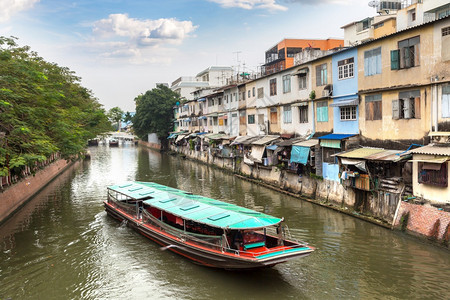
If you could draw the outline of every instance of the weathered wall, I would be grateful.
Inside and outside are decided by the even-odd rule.
[[[414,234],[422,236],[442,243],[448,247],[449,245],[450,223],[450,213],[432,206],[414,204],[402,201],[394,224],[395,227],[402,227],[402,222],[406,222],[406,230]],[[406,217],[407,213],[409,217]],[[403,220],[407,219],[407,221]]]
[[[160,143],[156,143],[141,141],[139,141],[139,144],[146,147],[156,150],[161,150],[161,145]]]
[[[6,189],[0,193],[0,223],[2,222],[30,199],[35,194],[53,179],[73,163],[63,160],[58,160],[44,169],[37,172],[34,176],[30,176]]]
[[[307,200],[386,227],[392,224],[399,228],[403,216],[409,212],[410,216],[408,223],[407,230],[416,235],[434,238],[435,240],[448,246],[450,231],[450,213],[430,206],[416,205],[405,202],[399,203],[399,195],[386,192],[375,193],[364,191],[358,191],[352,188],[344,186],[336,181],[305,176],[301,177],[292,171],[281,170],[274,166],[270,168],[266,167],[251,166],[244,163],[239,159],[223,158],[209,156],[207,152],[198,152],[180,147],[172,146],[172,150],[185,154],[189,158],[195,159],[245,175],[247,179],[252,178],[256,182],[269,185],[280,191],[295,196],[303,196],[314,200]],[[395,213],[398,206],[398,212],[394,221]]]

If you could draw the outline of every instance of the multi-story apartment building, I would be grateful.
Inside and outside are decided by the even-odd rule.
[[[311,40],[307,39],[284,39],[265,52],[265,63],[263,66],[263,74],[269,74],[283,70],[294,66],[294,56],[298,53],[307,48],[323,50],[328,50],[343,47],[344,45],[344,41],[339,39]]]
[[[363,109],[359,113],[360,122],[359,127],[362,136],[365,143],[395,147],[390,141],[406,146],[412,143],[423,144],[430,131],[448,130],[448,102],[446,97],[450,66],[450,18],[447,17],[436,21],[427,23],[378,39],[358,47],[358,60],[360,64],[358,71],[358,89]]]

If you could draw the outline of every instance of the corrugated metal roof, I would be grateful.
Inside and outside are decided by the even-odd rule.
[[[252,142],[253,145],[265,145],[280,138],[279,136],[275,135],[267,135],[260,139]]]
[[[323,136],[317,138],[319,139],[323,139],[336,140],[340,140],[351,137],[357,135],[355,134],[340,134],[332,133],[334,134],[330,134]]]
[[[430,144],[430,145],[425,146],[411,150],[410,149],[410,153],[415,154],[419,154],[438,155],[443,155],[450,156],[450,146],[446,146],[434,144]]]
[[[264,137],[265,136],[254,136],[246,140],[241,142],[241,144],[245,145],[249,145],[253,143],[255,141],[260,139]]]
[[[318,144],[319,144],[319,140],[317,139],[311,139],[309,140],[298,142],[292,145],[298,146],[307,147],[312,147]]]
[[[290,146],[296,143],[305,139],[304,137],[296,137],[298,138],[293,138],[288,140],[280,141],[282,142],[277,142],[276,145],[281,147],[286,146]]]
[[[249,209],[232,204],[201,196],[197,195],[193,195],[184,191],[150,182],[126,182],[119,185],[109,186],[108,189],[118,192],[134,199],[142,199],[147,204],[182,218],[211,226],[220,228],[241,229],[252,229],[270,226],[280,223],[282,219]]]
[[[409,156],[400,156],[399,154],[405,151],[393,150],[383,150],[385,151],[381,152],[370,155],[364,159],[372,160],[385,161],[397,161],[409,158]]]
[[[365,158],[368,156],[382,152],[386,151],[385,150],[380,148],[360,148],[354,150],[336,154],[336,156],[340,157],[351,158]]]
[[[249,139],[255,137],[253,136],[238,136],[233,142],[232,144],[240,144],[240,143],[245,141]]]

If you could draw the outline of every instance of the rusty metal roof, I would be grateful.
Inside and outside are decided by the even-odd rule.
[[[441,155],[450,156],[450,146],[446,145],[430,144],[429,145],[414,149],[409,151],[410,153],[415,154],[420,154],[437,155]]]
[[[312,147],[318,144],[319,144],[319,140],[317,139],[309,139],[311,140],[301,141],[294,144],[293,145],[297,146],[308,147]]]
[[[336,154],[336,156],[343,158],[347,158],[362,159],[376,161],[386,161],[384,162],[392,161],[394,162],[409,158],[411,156],[400,156],[400,152],[401,153],[405,151],[393,150],[387,150],[380,148],[372,148],[365,147],[353,150]]]
[[[336,156],[340,157],[351,158],[365,158],[368,156],[382,152],[386,151],[385,150],[380,148],[372,148],[362,147],[364,148],[360,148],[353,150],[341,153],[336,154]]]
[[[265,145],[280,138],[278,135],[267,135],[258,140],[251,142],[251,144],[256,145]]]

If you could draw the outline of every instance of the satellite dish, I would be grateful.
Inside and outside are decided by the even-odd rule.
[[[378,6],[379,5],[379,1],[374,0],[372,1],[371,1],[367,4],[371,7],[375,7],[374,8]]]

